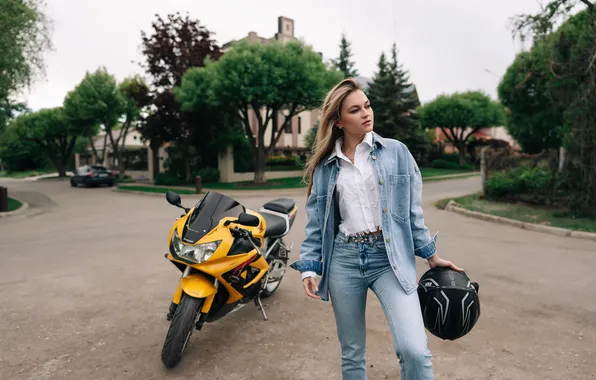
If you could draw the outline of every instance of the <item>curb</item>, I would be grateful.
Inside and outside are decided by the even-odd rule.
[[[165,198],[166,193],[150,192],[134,190],[123,190],[119,189],[115,186],[114,186],[111,191],[121,193],[125,193],[135,195],[153,196],[157,196]],[[203,194],[189,194],[179,193],[179,195],[186,197],[199,196],[203,196]],[[175,188],[171,190],[175,191]]]
[[[140,191],[134,190],[120,190],[115,187],[111,189],[114,192],[131,194],[136,195],[155,196],[164,197],[165,199],[165,193],[147,192]]]
[[[5,212],[0,212],[0,218],[5,218],[20,215],[27,211],[29,207],[29,204],[15,197],[11,196],[10,198],[14,199],[20,202],[21,203],[21,207],[13,211]]]
[[[554,235],[586,239],[596,241],[596,233],[580,231],[557,227],[548,226],[516,220],[469,210],[458,206],[456,202],[451,199],[445,208],[445,210],[457,213],[466,216],[482,220],[511,226],[532,231],[547,233]]]
[[[480,172],[470,172],[468,173],[460,173],[456,174],[438,175],[426,177],[423,177],[423,181],[428,180],[450,179],[457,179],[463,177],[464,179],[466,178],[470,178],[480,176]]]

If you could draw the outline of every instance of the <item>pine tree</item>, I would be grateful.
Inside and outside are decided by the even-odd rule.
[[[410,81],[409,74],[397,60],[397,53],[396,44],[392,45],[392,59],[389,65],[389,71],[392,83],[395,88],[395,97],[392,103],[391,112],[392,121],[395,125],[396,138],[403,140],[410,138],[415,134],[418,128],[418,124],[413,118],[411,113],[419,104],[414,85]]]
[[[344,78],[355,77],[359,74],[357,69],[354,68],[355,64],[352,60],[351,62],[350,59],[353,55],[351,51],[351,42],[348,41],[344,33],[343,32],[340,44],[340,54],[338,60],[333,60],[333,64],[341,71],[344,73]]]
[[[391,61],[386,60],[385,52],[381,54],[378,64],[378,70],[374,75],[372,81],[369,85],[368,94],[375,116],[375,131],[382,136],[397,139],[406,144],[415,155],[425,154],[430,147],[424,133],[419,126],[413,112],[419,104],[415,86],[411,83],[408,71],[398,62],[396,45],[393,44],[391,52]]]
[[[380,136],[395,138],[395,133],[394,126],[391,122],[391,104],[394,97],[394,89],[392,83],[393,79],[384,53],[382,53],[378,63],[378,71],[374,74],[373,79],[368,88],[367,94],[374,112],[375,126],[375,130]]]

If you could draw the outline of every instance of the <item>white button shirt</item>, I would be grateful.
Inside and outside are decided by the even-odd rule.
[[[336,185],[338,196],[338,202],[341,219],[339,230],[347,236],[361,233],[374,232],[381,229],[382,219],[380,208],[380,197],[377,180],[370,154],[373,142],[372,131],[365,135],[364,140],[357,146],[354,156],[354,164],[342,151],[343,138],[338,139],[331,157],[338,156],[340,169]],[[316,273],[307,271],[302,274],[302,278],[315,277]]]

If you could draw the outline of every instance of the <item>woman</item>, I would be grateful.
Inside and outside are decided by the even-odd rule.
[[[300,260],[290,266],[301,272],[306,294],[313,298],[328,301],[330,296],[335,317],[342,358],[342,378],[346,380],[367,379],[365,360],[365,308],[368,288],[375,292],[382,306],[390,328],[396,353],[400,361],[402,380],[424,380],[433,378],[431,358],[417,294],[415,255],[427,260],[430,267],[449,266],[456,270],[462,270],[450,262],[440,258],[436,252],[436,234],[432,239],[424,223],[422,207],[422,182],[419,168],[406,146],[394,139],[383,138],[373,132],[373,111],[368,99],[356,81],[350,78],[342,81],[329,92],[323,104],[321,121],[317,135],[313,154],[307,165],[305,176],[309,183],[308,191],[306,237],[301,247]],[[320,287],[315,280],[316,274],[321,276]]]

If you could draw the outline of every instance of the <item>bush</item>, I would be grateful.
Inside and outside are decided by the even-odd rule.
[[[202,168],[197,171],[192,173],[190,182],[186,182],[183,176],[170,171],[162,173],[158,173],[154,182],[155,185],[168,186],[181,186],[190,185],[194,184],[195,178],[196,176],[200,176],[202,180],[202,183],[218,183],[220,176],[220,171],[216,168]]]
[[[474,168],[472,164],[469,164],[459,165],[458,162],[449,161],[442,159],[436,159],[438,160],[434,160],[430,163],[432,168],[443,169],[454,169],[471,170]]]
[[[267,166],[278,166],[299,167],[303,167],[306,163],[299,158],[301,157],[297,157],[291,156],[290,157],[284,156],[270,156],[267,161]]]
[[[195,175],[196,176],[197,175],[201,177],[202,181],[203,184],[208,183],[216,183],[219,181],[220,177],[220,171],[216,168],[201,168]],[[193,182],[194,180],[194,176],[193,177]]]
[[[486,181],[485,186],[486,192],[486,196],[492,198],[503,198],[508,196],[512,196],[522,192],[521,180],[520,182],[518,178],[511,176],[510,173],[502,172],[498,172],[491,175]]]
[[[443,159],[436,159],[438,160],[434,160],[430,163],[432,168],[443,169],[459,169],[460,167],[458,163],[456,162],[450,162]]]
[[[442,154],[441,159],[446,161],[448,162],[459,163],[459,155],[456,153],[452,153],[448,154]]]
[[[155,185],[168,186],[180,186],[185,185],[184,178],[179,177],[176,173],[171,172],[166,172],[157,173],[154,181]]]
[[[514,198],[519,195],[528,194],[547,196],[553,193],[556,182],[556,178],[548,169],[540,167],[534,168],[517,168],[510,171],[502,171],[493,173],[487,179],[485,184],[486,192],[486,196],[492,198]]]

